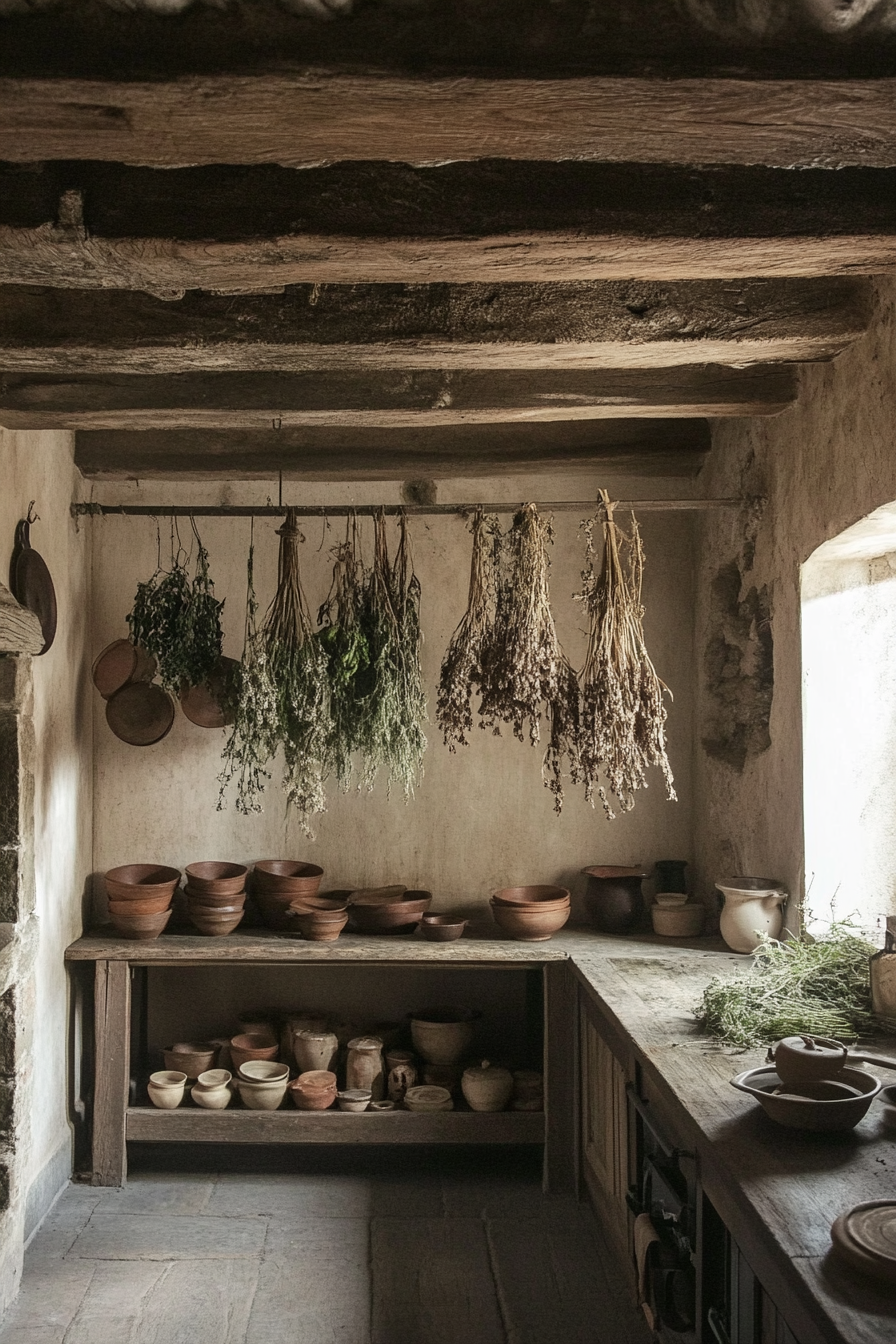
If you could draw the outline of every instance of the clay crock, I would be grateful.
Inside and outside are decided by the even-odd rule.
[[[620,935],[634,932],[643,921],[645,910],[641,884],[646,875],[641,868],[614,866],[591,866],[582,870],[588,879],[585,902],[591,922],[603,933]]]
[[[508,1069],[490,1064],[489,1060],[483,1060],[480,1065],[468,1068],[462,1073],[461,1084],[463,1094],[471,1109],[478,1112],[497,1112],[505,1110],[512,1096],[514,1083],[513,1076]]]
[[[321,1111],[329,1109],[337,1098],[337,1081],[335,1073],[325,1070],[313,1070],[299,1075],[289,1086],[289,1093],[297,1109]]]
[[[411,1035],[415,1050],[427,1063],[439,1065],[453,1065],[468,1051],[473,1039],[476,1021],[482,1015],[476,1010],[437,1007],[412,1014],[410,1019]]]
[[[348,1089],[369,1089],[373,1100],[384,1100],[386,1084],[383,1057],[383,1043],[380,1038],[371,1036],[353,1038],[347,1044],[346,1085]]]
[[[295,1032],[293,1036],[293,1050],[297,1066],[302,1073],[313,1071],[333,1071],[339,1048],[338,1036],[331,1032],[302,1029]]]

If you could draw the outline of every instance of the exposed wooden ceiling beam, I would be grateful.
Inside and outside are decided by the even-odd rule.
[[[413,163],[496,158],[556,160],[572,159],[685,164],[752,164],[786,168],[896,167],[896,79],[825,80],[576,78],[405,77],[328,71],[257,77],[198,76],[165,82],[124,82],[70,79],[0,79],[0,157],[17,163],[53,159],[100,159],[162,167],[220,163],[275,163],[293,167],[351,158]]]
[[[8,428],[145,429],[155,428],[256,429],[310,425],[399,427],[657,417],[769,415],[782,411],[796,397],[797,375],[792,367],[732,369],[722,366],[687,366],[677,369],[542,373],[425,372],[361,374],[214,374],[94,376],[63,381],[15,375],[0,376],[0,423]]]
[[[458,426],[412,430],[308,428],[255,431],[79,431],[76,436],[75,462],[85,476],[100,479],[273,479],[281,472],[287,479],[406,479],[421,475],[480,476],[531,470],[587,469],[590,464],[642,474],[675,476],[697,474],[711,442],[707,421],[696,419],[552,423],[541,425]]]
[[[672,279],[876,273],[896,264],[896,170],[785,170],[736,167],[697,170],[638,164],[516,162],[504,160],[420,168],[388,163],[345,163],[301,171],[266,165],[157,170],[102,163],[54,162],[37,166],[0,165],[0,282],[61,286],[138,289],[165,294],[190,288],[247,293],[297,283],[459,282],[639,278]]]
[[[653,283],[614,282],[492,285],[296,286],[279,295],[224,297],[192,292],[172,303],[132,292],[54,290],[9,286],[0,291],[0,368],[10,372],[55,373],[175,373],[195,371],[358,371],[366,369],[538,369],[657,368],[699,363],[737,365],[831,358],[865,329],[870,301],[868,281],[834,278],[822,280]]]

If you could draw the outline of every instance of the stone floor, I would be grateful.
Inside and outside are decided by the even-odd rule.
[[[274,1172],[270,1158],[255,1164],[215,1152],[216,1172],[204,1172],[185,1154],[180,1159],[193,1170],[173,1171],[170,1151],[161,1161],[150,1154],[122,1191],[69,1186],[28,1248],[21,1295],[0,1326],[0,1344],[646,1344],[650,1336],[625,1291],[617,1263],[589,1209],[566,1199],[544,1199],[536,1166],[528,1155],[360,1150],[344,1153],[304,1151]]]

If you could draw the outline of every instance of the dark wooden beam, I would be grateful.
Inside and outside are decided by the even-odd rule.
[[[417,476],[489,476],[512,472],[587,469],[593,464],[605,468],[622,468],[634,474],[679,476],[697,474],[711,441],[707,421],[695,420],[640,420],[482,426],[395,430],[320,427],[258,431],[79,431],[76,436],[75,462],[85,476],[100,479],[275,479],[281,470],[287,479],[406,479]]]
[[[259,77],[197,77],[171,81],[126,83],[108,80],[0,80],[0,158],[19,163],[51,159],[102,159],[161,168],[218,163],[271,163],[300,166],[347,159],[391,160],[412,163],[493,158],[668,163],[684,165],[741,164],[788,168],[896,167],[896,79],[825,80],[573,78],[409,77],[329,72]]]
[[[10,373],[173,373],[197,371],[354,371],[384,369],[482,370],[656,368],[699,363],[730,364],[772,363],[831,358],[865,329],[870,299],[868,281],[833,278],[822,280],[652,283],[642,282],[475,285],[294,286],[279,295],[226,297],[190,292],[178,303],[124,291],[77,291],[8,286],[0,291],[0,367]]]
[[[66,380],[6,374],[0,377],[0,423],[8,428],[145,429],[155,428],[258,429],[320,425],[340,427],[419,427],[471,423],[487,424],[655,417],[733,416],[777,414],[796,398],[796,370],[786,366],[731,369],[724,366],[686,366],[673,369],[578,372],[454,372],[271,374],[98,375]]]

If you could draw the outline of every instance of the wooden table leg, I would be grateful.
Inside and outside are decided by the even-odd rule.
[[[95,976],[95,1038],[94,1053],[95,1069],[92,1126],[92,1184],[96,1186],[124,1186],[127,1171],[125,1133],[126,1117],[129,1095],[130,1049],[130,1005],[131,1001],[130,966],[126,961],[97,960]]]
[[[577,1102],[578,1034],[577,989],[571,966],[566,961],[545,963],[544,970],[545,1011],[545,1087],[546,1133],[544,1172],[544,1189],[546,1194],[578,1194],[578,1106]]]

